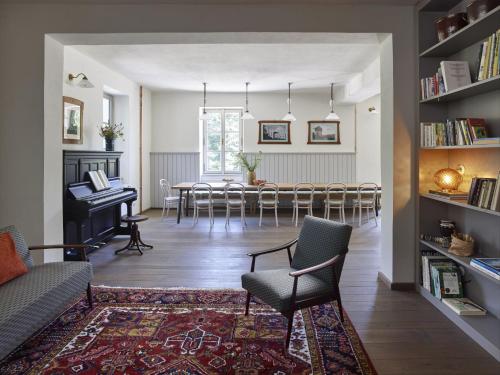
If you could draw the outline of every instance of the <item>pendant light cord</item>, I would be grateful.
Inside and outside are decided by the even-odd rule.
[[[291,113],[291,84],[293,83],[289,82],[288,85],[288,113]]]
[[[203,112],[205,115],[206,111],[206,84],[207,86],[206,82],[203,83],[204,89],[204,93],[203,97],[204,95],[203,106]]]
[[[331,83],[331,99],[330,104],[331,108],[331,112],[333,112],[333,85],[335,84]]]
[[[246,112],[248,112],[248,88],[249,82],[246,82]]]

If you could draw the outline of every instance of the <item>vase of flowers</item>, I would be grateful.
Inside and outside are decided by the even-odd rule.
[[[114,143],[117,138],[123,138],[123,127],[122,123],[118,124],[113,124],[103,123],[99,128],[99,135],[105,139],[105,151],[114,151]]]
[[[260,150],[257,156],[252,160],[248,160],[247,156],[241,152],[240,151],[237,155],[237,159],[240,166],[244,167],[247,171],[247,181],[248,185],[253,185],[255,181],[256,177],[256,175],[255,171],[262,159],[262,153]]]

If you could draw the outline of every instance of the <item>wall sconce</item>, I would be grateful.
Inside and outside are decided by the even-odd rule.
[[[379,111],[373,106],[372,106],[368,108],[369,113],[372,114],[379,114]]]
[[[68,82],[70,85],[82,88],[93,88],[94,86],[88,79],[86,75],[83,73],[81,73],[74,75],[70,73],[68,76]]]
[[[437,186],[442,189],[443,192],[450,192],[457,191],[459,186],[463,180],[463,175],[465,172],[465,167],[462,165],[458,165],[457,169],[447,168],[441,169],[437,171],[434,175],[434,181]]]

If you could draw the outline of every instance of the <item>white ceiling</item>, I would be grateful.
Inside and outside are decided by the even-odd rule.
[[[81,45],[73,47],[108,67],[145,86],[154,90],[177,90],[198,91],[202,90],[202,82],[207,82],[207,90],[214,92],[242,92],[246,81],[251,82],[250,91],[279,91],[287,89],[287,82],[293,82],[293,90],[324,90],[332,82],[344,84],[364,71],[379,56],[379,37],[375,34],[339,34],[334,43],[307,43],[213,44],[98,45]]]

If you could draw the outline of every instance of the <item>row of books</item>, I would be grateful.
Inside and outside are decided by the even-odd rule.
[[[489,138],[486,126],[485,120],[481,118],[465,118],[467,119],[446,120],[446,123],[438,122],[421,122],[421,147],[453,146],[459,146],[477,144],[495,143],[492,140],[497,139],[500,143],[500,138]]]
[[[480,178],[476,177],[472,178],[471,184],[468,195],[467,199],[467,203],[481,208],[489,209],[495,211],[500,211],[500,171],[496,179],[494,178]]]
[[[471,79],[469,65],[467,61],[441,61],[440,66],[435,74],[430,77],[421,78],[420,83],[421,99],[424,100],[432,97],[437,96],[464,86],[471,84]]]
[[[459,315],[486,315],[486,310],[469,299],[464,297],[463,293],[462,278],[460,270],[457,264],[447,257],[435,251],[422,250],[422,279],[423,287],[449,307]]]
[[[480,271],[496,279],[496,280],[500,280],[500,258],[473,258],[470,263],[471,266]]]
[[[479,54],[479,61],[477,73],[477,80],[479,81],[490,78],[496,76],[500,74],[500,60],[499,62],[500,44],[499,40],[500,38],[500,29],[494,33],[485,41],[481,44]]]

